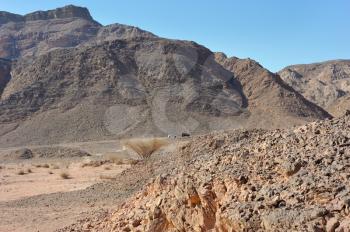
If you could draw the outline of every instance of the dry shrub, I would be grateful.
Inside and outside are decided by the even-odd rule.
[[[49,164],[45,164],[41,166],[44,168],[49,168],[50,167]]]
[[[50,175],[54,173],[51,171],[49,171],[48,174],[50,174]]]
[[[60,177],[63,179],[69,179],[72,177],[68,174],[69,173],[64,172],[60,173]]]
[[[134,138],[136,139],[131,139],[122,141],[123,146],[130,149],[138,154],[138,155],[141,159],[145,159],[149,158],[152,154],[164,146],[168,145],[169,143],[168,139],[162,138]]]
[[[51,164],[51,169],[59,169],[60,167],[59,166],[55,164]]]
[[[91,160],[87,162],[86,162],[81,165],[82,169],[84,167],[98,167],[104,165],[102,164],[110,163],[110,161],[108,160]]]
[[[105,175],[100,175],[100,179],[111,180],[116,180],[116,177]]]
[[[32,173],[32,171],[29,167],[27,170],[27,173]]]
[[[38,168],[41,168],[43,166],[40,164],[35,164],[34,166]]]
[[[22,170],[21,170],[17,172],[17,175],[25,175],[26,173]]]

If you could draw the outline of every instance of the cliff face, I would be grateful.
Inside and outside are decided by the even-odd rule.
[[[295,65],[289,66],[280,71],[279,74],[283,80],[303,95],[306,99],[319,105],[324,108],[332,114],[336,116],[344,115],[345,110],[349,109],[350,105],[349,99],[350,93],[350,60],[335,60],[333,61],[328,61],[320,63],[300,65]]]

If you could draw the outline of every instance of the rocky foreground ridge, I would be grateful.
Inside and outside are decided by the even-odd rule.
[[[169,163],[164,163],[162,168],[166,171],[152,180],[140,191],[116,209],[114,213],[105,217],[86,220],[67,229],[69,231],[80,231],[84,229],[92,231],[234,231],[350,231],[350,115],[335,119],[315,122],[306,125],[285,130],[236,130],[199,136],[180,148],[179,152],[174,156],[183,161],[181,165],[165,168]]]

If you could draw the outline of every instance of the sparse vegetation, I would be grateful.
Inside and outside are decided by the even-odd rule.
[[[51,171],[49,171],[48,174],[50,174],[50,175],[54,173]]]
[[[152,154],[164,146],[168,145],[169,141],[167,139],[163,138],[136,138],[138,139],[133,139],[125,140],[122,142],[125,147],[130,149],[136,153],[141,159],[145,159],[149,158]]]
[[[23,170],[19,170],[17,173],[17,175],[25,175],[26,174]]]
[[[43,166],[40,164],[34,164],[35,167],[40,168]]]
[[[72,177],[66,172],[62,172],[61,174],[60,172],[60,177],[63,179],[69,179]]]
[[[105,175],[100,175],[100,179],[111,180],[116,180],[116,177]]]
[[[81,167],[88,167],[86,166],[94,167],[98,167],[106,163],[108,163],[111,161],[107,160],[91,160],[87,162],[86,162],[81,165]]]
[[[51,164],[51,169],[59,169],[60,167],[59,166],[55,164]]]
[[[27,173],[32,173],[32,171],[29,167],[27,170]]]
[[[49,164],[43,164],[42,167],[45,168],[49,168],[50,167]]]

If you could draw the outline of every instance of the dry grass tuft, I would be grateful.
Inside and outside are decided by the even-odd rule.
[[[22,170],[21,170],[17,172],[17,175],[25,175],[26,173]]]
[[[40,164],[35,164],[32,166],[38,167],[36,168],[41,168],[43,166]]]
[[[82,169],[84,167],[98,167],[103,165],[107,163],[110,163],[110,161],[106,160],[91,160],[87,162],[86,162],[81,165]]]
[[[54,173],[51,171],[49,171],[48,174],[50,174],[50,175]]]
[[[49,168],[50,167],[49,164],[45,164],[41,166],[44,168]]]
[[[60,167],[59,166],[55,164],[51,164],[51,169],[59,169]]]
[[[149,158],[152,154],[161,148],[169,144],[168,140],[164,138],[137,138],[135,139],[131,139],[122,141],[122,144],[126,147],[137,153],[138,155],[141,159],[145,159]]]
[[[27,170],[27,173],[32,173],[32,171],[29,167]]]
[[[60,172],[60,177],[63,179],[71,179],[71,176],[67,173],[66,172],[62,172],[61,174]]]
[[[100,175],[100,179],[111,180],[116,180],[116,177],[105,175]]]

